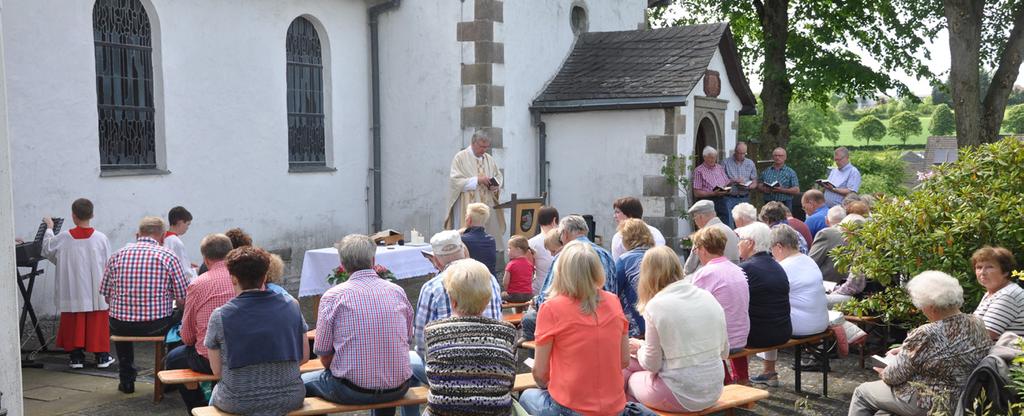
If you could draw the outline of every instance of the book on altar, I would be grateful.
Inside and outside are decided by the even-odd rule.
[[[871,355],[871,363],[873,367],[877,367],[884,368],[894,363],[896,355],[885,355],[887,356]]]
[[[826,188],[831,187],[835,188],[836,186],[830,182],[826,179],[819,179],[814,182],[819,185]]]

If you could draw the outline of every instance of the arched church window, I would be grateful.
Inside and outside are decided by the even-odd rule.
[[[588,32],[588,18],[586,9],[580,5],[572,6],[570,17],[572,30],[575,36],[576,35]]]
[[[149,17],[139,0],[96,0],[93,11],[94,46],[95,50],[100,161],[102,170],[127,169],[156,169],[156,153],[154,91],[154,74],[152,60],[152,35]]]
[[[323,65],[320,39],[315,26],[305,17],[297,17],[288,28],[286,45],[287,55],[287,98],[289,163],[291,168],[326,166],[325,149],[325,126]]]

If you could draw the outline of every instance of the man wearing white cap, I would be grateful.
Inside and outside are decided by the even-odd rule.
[[[724,254],[728,259],[734,263],[739,263],[738,248],[739,239],[737,235],[729,226],[725,224],[717,217],[714,203],[709,200],[701,200],[696,202],[689,208],[688,212],[696,225],[698,229],[709,227],[716,227],[722,230],[727,237],[727,241]],[[688,257],[684,266],[684,275],[688,275],[694,272],[701,267],[698,256],[691,253]]]
[[[445,270],[450,263],[462,259],[469,259],[467,250],[458,231],[454,230],[446,230],[435,234],[430,241],[431,248],[422,250],[423,255],[429,259],[439,271],[437,275],[432,278],[422,286],[418,299],[414,321],[414,329],[415,351],[410,353],[411,363],[415,377],[425,384],[426,378],[422,359],[426,353],[424,334],[424,327],[431,322],[450,317],[452,313],[451,303],[443,285]],[[491,275],[492,296],[490,303],[484,312],[483,316],[500,321],[502,317],[501,308],[501,289],[496,279]]]

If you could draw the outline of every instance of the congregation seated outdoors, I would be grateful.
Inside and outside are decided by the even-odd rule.
[[[784,187],[765,191],[766,202],[759,213],[747,196],[704,190],[688,210],[697,228],[688,257],[682,258],[644,218],[640,199],[626,196],[611,203],[618,223],[611,251],[587,238],[590,228],[582,215],[560,216],[554,206],[540,209],[540,232],[533,238],[514,237],[500,243],[484,229],[492,210],[485,204],[468,204],[462,229],[437,232],[421,252],[439,272],[423,283],[415,300],[375,270],[376,243],[367,235],[349,234],[336,243],[339,262],[349,277],[323,294],[314,321],[307,323],[296,300],[278,284],[284,264],[238,228],[201,238],[202,272],[172,249],[186,231],[192,215],[179,206],[170,212],[171,232],[162,218],[146,217],[139,224],[137,242],[110,254],[102,233],[91,231],[92,202],[77,199],[71,209],[77,228],[55,235],[47,232],[44,253],[57,263],[61,279],[83,270],[98,283],[98,291],[68,298],[68,313],[62,314],[59,343],[68,353],[71,368],[81,368],[87,352],[95,353],[98,367],[119,364],[119,390],[131,394],[137,375],[131,340],[147,340],[177,326],[181,338],[158,366],[158,379],[179,392],[191,414],[318,414],[369,409],[374,415],[463,415],[655,415],[700,414],[753,406],[770,395],[766,388],[789,384],[801,391],[801,370],[823,372],[822,396],[828,396],[829,349],[846,340],[844,322],[830,318],[830,308],[861,296],[867,279],[861,272],[838,272],[831,250],[845,244],[849,226],[872,220],[869,202],[856,195],[856,182],[836,189],[808,190],[799,201],[808,214],[806,222],[791,216],[792,195]],[[915,307],[929,322],[909,332],[903,344],[886,352],[888,366],[876,369],[881,379],[858,386],[849,405],[849,415],[874,415],[878,410],[900,415],[921,415],[958,401],[971,373],[1003,333],[1024,334],[1024,291],[1010,276],[1016,265],[1009,249],[985,246],[971,257],[976,277],[987,292],[973,314],[961,310],[965,294],[957,280],[938,270],[911,277],[906,287]],[[717,152],[707,152],[693,186],[725,186],[731,175],[716,163]],[[779,349],[794,349],[795,379],[783,379],[776,369]],[[116,339],[114,356],[101,344]],[[846,149],[837,149],[836,161],[849,158]]]

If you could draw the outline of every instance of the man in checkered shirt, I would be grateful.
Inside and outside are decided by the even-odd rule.
[[[346,404],[368,404],[388,402],[400,399],[415,381],[410,367],[409,342],[413,332],[413,309],[403,289],[397,285],[381,278],[373,269],[377,245],[366,235],[352,234],[343,238],[336,246],[344,269],[352,272],[348,280],[331,288],[323,295],[319,306],[314,350],[324,365],[324,370],[303,374],[307,396],[320,397],[332,402]],[[409,405],[402,408],[402,416],[416,416],[420,415],[417,405]],[[373,414],[379,416],[394,415],[394,408],[373,410]]]
[[[110,307],[109,312],[110,331],[112,335],[132,336],[144,336],[165,335],[169,328],[181,320],[181,315],[174,313],[174,301],[183,306],[188,281],[177,258],[172,251],[162,246],[162,240],[167,226],[160,217],[144,217],[140,223],[136,242],[128,245],[116,252],[107,262],[100,290]],[[132,342],[116,342],[115,347],[119,362],[120,383],[118,389],[125,393],[133,393],[136,370],[134,363],[134,350]]]

